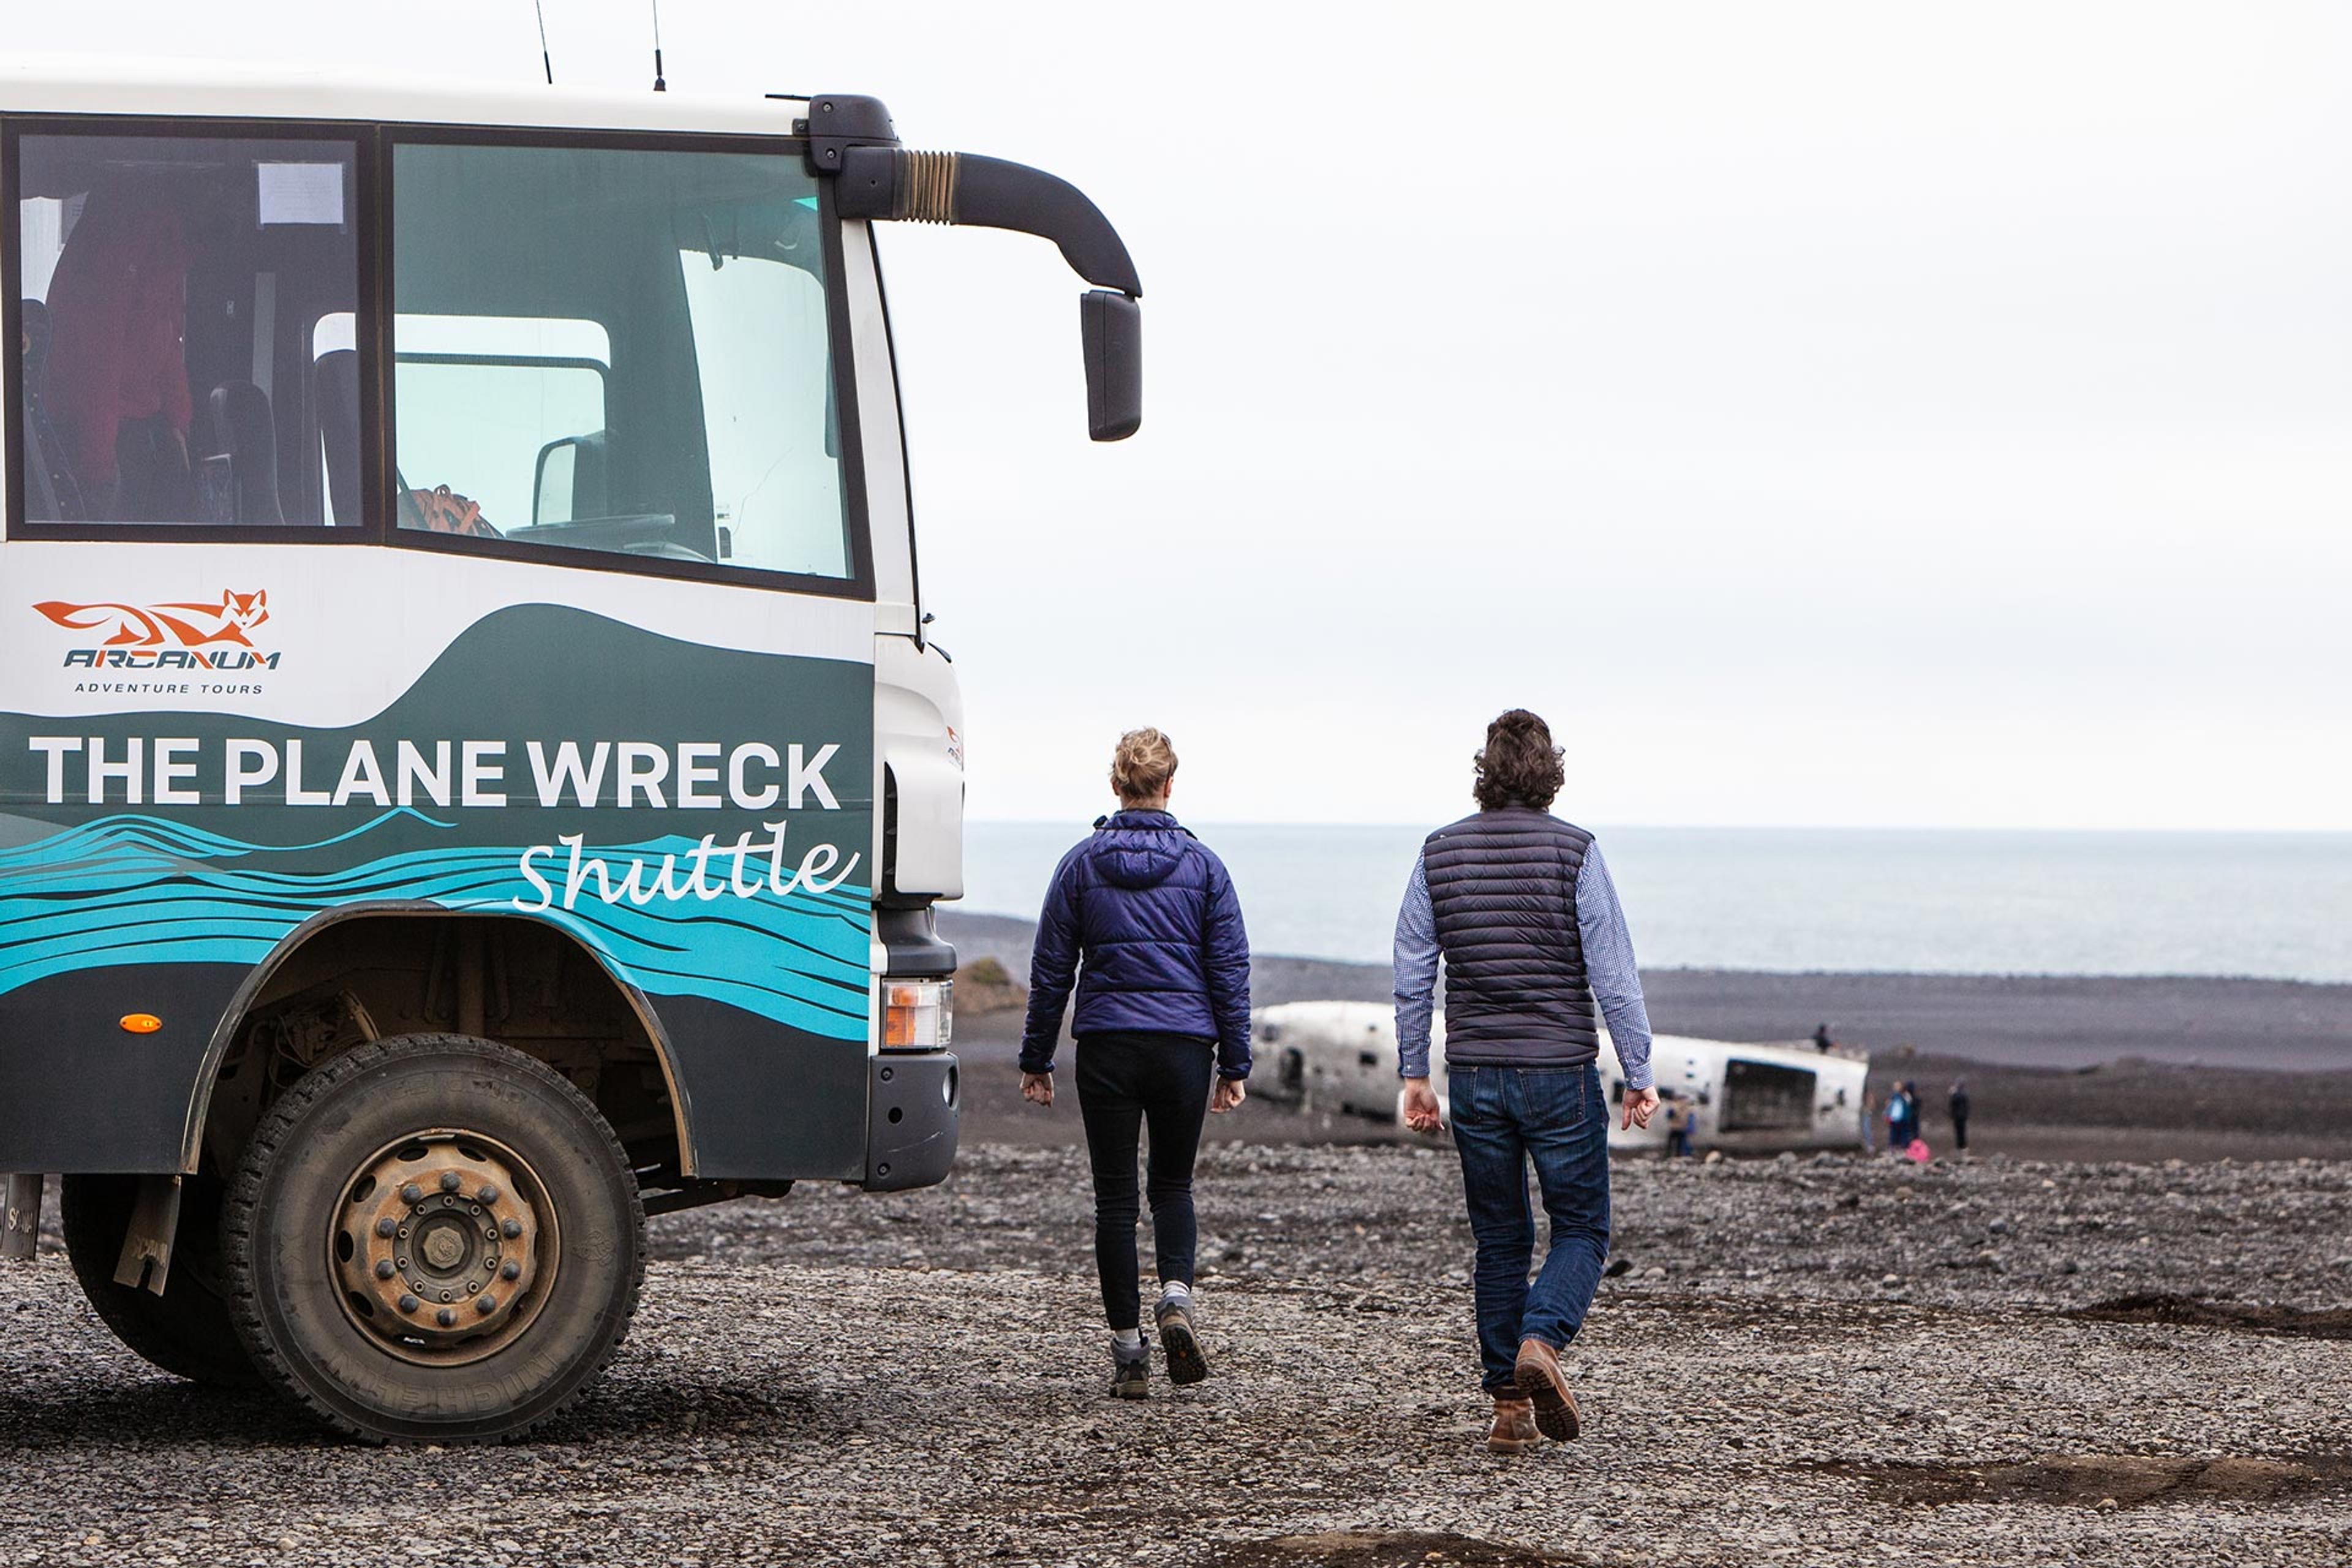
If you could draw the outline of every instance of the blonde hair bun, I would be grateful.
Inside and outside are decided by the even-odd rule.
[[[1177,768],[1178,760],[1171,741],[1157,728],[1145,727],[1128,731],[1119,738],[1110,767],[1110,784],[1123,803],[1152,799],[1164,795]]]

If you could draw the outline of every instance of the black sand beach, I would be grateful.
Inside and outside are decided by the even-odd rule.
[[[1905,1563],[2118,1568],[2176,1563],[2295,1565],[2343,1562],[2352,1533],[2345,1204],[2352,1153],[2352,1071],[2284,1071],[2343,1047],[2342,988],[1672,974],[1653,976],[1662,1028],[1785,1038],[1828,1016],[1846,1037],[1877,1048],[1874,1076],[1918,1080],[1940,1152],[1945,1085],[1969,1078],[1980,1159],[1913,1165],[1831,1152],[1714,1162],[1627,1158],[1612,1170],[1612,1268],[1569,1361],[1589,1426],[1584,1440],[1507,1461],[1486,1454],[1471,1335],[1470,1244],[1452,1155],[1363,1119],[1297,1115],[1257,1102],[1213,1121],[1201,1163],[1202,1318],[1216,1375],[1135,1403],[1105,1396],[1076,1107],[1024,1107],[1014,1061],[1020,1014],[970,989],[956,1025],[968,1106],[958,1167],[940,1186],[875,1197],[833,1184],[656,1217],[644,1305],[608,1374],[529,1443],[478,1451],[336,1445],[286,1404],[180,1384],[132,1360],[84,1305],[53,1230],[35,1262],[0,1277],[0,1459],[30,1507],[0,1549],[0,1564],[479,1563],[483,1565],[825,1563],[1024,1568],[1280,1568]],[[1257,966],[1264,1000],[1385,995],[1382,969],[1271,958]],[[1021,966],[1024,925],[949,921],[964,952]],[[1955,1048],[2006,1040],[2007,1061]]]
[[[1966,1078],[1975,1104],[1970,1140],[1975,1152],[2066,1160],[2352,1158],[2352,986],[2204,977],[1963,976],[1664,970],[1643,975],[1654,1026],[1659,1032],[1735,1041],[1794,1041],[1825,1020],[1838,1038],[1870,1050],[1874,1091],[1899,1079],[1917,1082],[1928,1110],[1926,1135],[1939,1151],[1949,1136],[1942,1103],[1953,1079]],[[1038,1117],[1021,1104],[1013,1073],[1018,1015],[964,1012],[958,1018],[958,1049],[973,1066],[967,1081],[967,1137],[1056,1142],[1076,1136],[1075,1120]],[[1254,963],[1254,999],[1261,1005],[1311,999],[1387,1000],[1391,984],[1386,967],[1275,956]],[[993,956],[1017,977],[1025,976],[1030,925],[1006,917],[946,912],[940,924],[966,961]],[[1255,1141],[1312,1142],[1385,1136],[1379,1125],[1352,1119],[1302,1118],[1249,1107],[1221,1131]]]

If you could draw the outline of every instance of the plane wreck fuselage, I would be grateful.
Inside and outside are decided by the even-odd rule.
[[[1662,1034],[1653,1042],[1652,1067],[1657,1088],[1688,1113],[1692,1148],[1759,1152],[1861,1147],[1866,1058],[1843,1049],[1823,1053],[1808,1045],[1734,1043]],[[1381,1003],[1291,1002],[1253,1013],[1254,1054],[1262,1067],[1253,1084],[1262,1097],[1315,1111],[1360,1116],[1374,1121],[1398,1121],[1401,1091],[1393,1011]],[[1669,1140],[1664,1105],[1646,1130],[1611,1126],[1612,1148],[1665,1150]],[[1612,1110],[1624,1099],[1623,1078],[1605,1031],[1599,1063],[1604,1093]],[[1443,1014],[1433,1024],[1432,1081],[1442,1100],[1446,1094]]]

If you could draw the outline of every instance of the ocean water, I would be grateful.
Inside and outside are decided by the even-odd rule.
[[[1597,829],[1644,966],[1753,970],[2068,974],[2206,974],[2352,983],[2352,834],[2210,834],[1621,827]],[[1361,962],[1386,962],[1397,904],[1425,828],[1192,824],[1233,869],[1256,951]],[[1034,918],[1055,864],[1088,824],[973,823],[967,827],[967,910]]]

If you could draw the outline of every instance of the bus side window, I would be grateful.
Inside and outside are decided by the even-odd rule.
[[[352,142],[288,138],[153,137],[79,130],[20,137],[14,177],[19,216],[12,236],[20,281],[20,340],[9,359],[26,459],[25,521],[110,524],[328,525],[329,500],[304,455],[321,422],[305,350],[313,322],[356,308],[359,242]]]
[[[394,156],[394,418],[398,517],[402,526],[545,547],[713,563],[836,579],[853,574],[837,444],[831,437],[830,323],[813,176],[782,154],[462,144],[437,142],[397,145]]]

